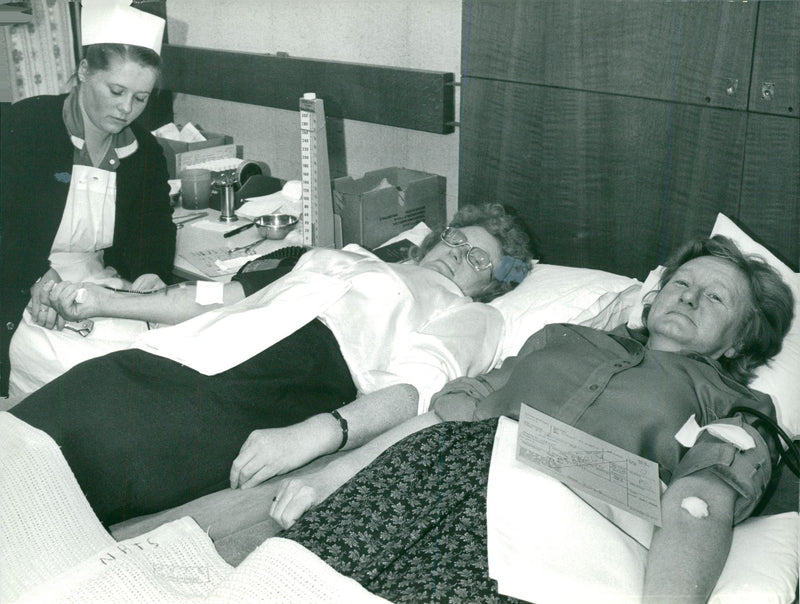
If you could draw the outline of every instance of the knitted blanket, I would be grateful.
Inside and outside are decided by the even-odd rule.
[[[2,411],[0,423],[0,602],[253,602],[385,602],[354,581],[338,573],[311,552],[295,542],[280,538],[270,538],[234,569],[217,554],[212,541],[192,519],[186,517],[164,525],[137,537],[117,543],[96,518],[56,443],[48,435]]]

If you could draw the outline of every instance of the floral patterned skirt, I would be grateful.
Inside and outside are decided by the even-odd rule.
[[[489,468],[497,418],[481,422],[450,422],[436,425],[412,435],[396,444],[281,536],[295,540],[314,552],[339,572],[356,580],[368,590],[393,602],[512,602],[517,601],[497,594],[495,584],[487,574],[486,494]]]

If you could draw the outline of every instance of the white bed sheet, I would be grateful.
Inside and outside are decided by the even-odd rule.
[[[500,417],[490,469],[487,503],[489,574],[498,581],[499,593],[542,604],[574,604],[586,602],[641,602],[647,549],[613,524],[560,482],[515,459],[517,422]],[[714,604],[787,604],[793,600],[798,579],[800,524],[797,511],[750,519],[735,527],[732,547],[726,565],[710,600]]]

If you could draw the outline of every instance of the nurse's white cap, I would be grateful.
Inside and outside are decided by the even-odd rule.
[[[129,44],[152,49],[160,56],[165,20],[130,6],[132,0],[82,0],[81,25],[81,44],[85,46],[101,43]]]

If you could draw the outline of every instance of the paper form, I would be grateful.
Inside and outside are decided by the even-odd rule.
[[[179,256],[206,275],[210,277],[218,277],[230,274],[236,273],[240,267],[247,261],[251,260],[258,256],[257,249],[243,250],[228,254],[230,248],[224,247],[186,252],[179,252]],[[235,259],[242,259],[241,263],[236,263],[226,262]],[[225,261],[222,267],[217,262],[217,260]]]
[[[523,404],[520,409],[519,432],[517,443],[517,459],[555,478],[577,491],[586,493],[661,527],[660,484],[657,464],[577,429]]]

